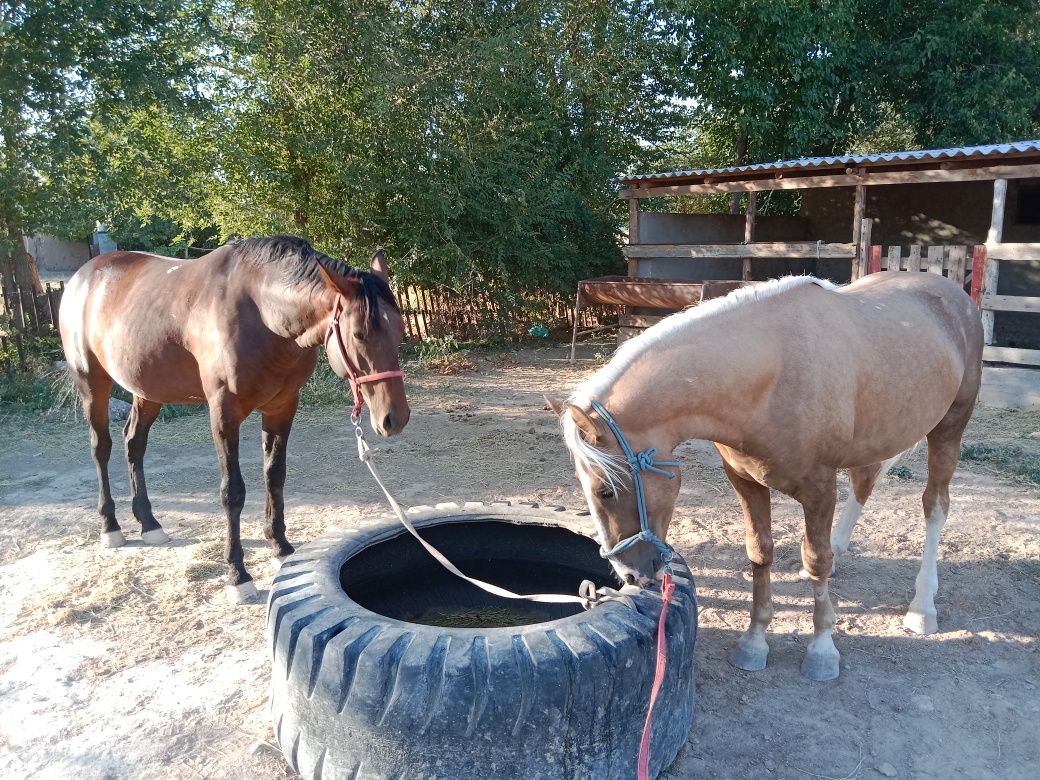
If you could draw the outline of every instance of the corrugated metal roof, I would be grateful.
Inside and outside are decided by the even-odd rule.
[[[718,168],[629,175],[618,177],[621,183],[714,175],[764,172],[782,170],[809,169],[821,167],[848,166],[951,159],[1000,157],[1014,153],[1040,152],[1040,139],[998,144],[888,153],[821,157],[809,157],[777,162]]]

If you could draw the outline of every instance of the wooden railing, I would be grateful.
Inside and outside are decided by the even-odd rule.
[[[461,340],[476,340],[492,338],[519,338],[533,325],[543,325],[560,337],[569,333],[574,323],[574,312],[570,300],[557,293],[530,294],[525,305],[517,306],[506,312],[488,295],[464,295],[444,290],[432,290],[404,284],[394,289],[402,309],[407,341],[423,342],[433,338],[453,336]],[[27,354],[24,343],[29,338],[57,334],[59,308],[64,288],[64,282],[54,285],[47,285],[42,292],[23,288],[0,288],[3,303],[2,312],[11,321],[8,327],[0,320],[0,353],[13,353],[18,366],[24,366]],[[609,318],[616,322],[617,316],[607,307],[589,307],[579,313],[581,327],[599,327]],[[0,364],[0,370],[11,367]]]

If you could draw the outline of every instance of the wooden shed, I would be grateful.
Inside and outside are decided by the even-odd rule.
[[[653,322],[657,316],[699,298],[699,293],[681,301],[663,293],[712,280],[757,281],[789,273],[812,273],[842,283],[873,271],[888,269],[942,273],[962,283],[979,303],[986,326],[987,361],[1040,367],[1040,236],[1040,139],[1003,144],[878,154],[807,158],[726,168],[629,175],[620,179],[620,197],[629,202],[629,242],[624,248],[630,280],[638,280],[643,297],[627,295],[622,322],[623,336]],[[693,214],[674,211],[642,208],[646,199],[667,199],[720,193],[737,194],[740,214]],[[770,193],[779,190],[801,190],[800,213],[796,216],[769,215]],[[585,304],[613,302],[594,279],[584,284]]]

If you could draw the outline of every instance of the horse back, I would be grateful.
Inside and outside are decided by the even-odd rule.
[[[220,324],[213,315],[214,286],[228,284],[226,277],[215,285],[211,266],[221,261],[222,249],[199,260],[184,260],[130,251],[118,251],[97,256],[80,268],[67,285],[61,305],[60,331],[71,373],[85,378],[101,369],[130,392],[155,401],[170,403],[198,403],[205,399],[199,366],[190,346],[193,330],[219,331]]]

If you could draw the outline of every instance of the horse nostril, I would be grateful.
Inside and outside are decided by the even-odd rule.
[[[660,556],[653,558],[652,564],[653,570],[656,573],[661,568],[663,564],[662,560]]]
[[[635,585],[635,576],[630,573],[626,573],[623,578],[626,585]]]
[[[391,412],[385,415],[382,425],[383,430],[388,432],[392,430],[393,422],[393,416]]]

